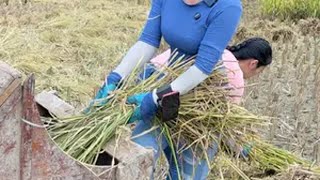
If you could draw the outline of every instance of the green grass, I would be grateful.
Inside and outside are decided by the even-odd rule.
[[[283,19],[300,19],[304,18],[313,17],[320,18],[320,1],[318,0],[261,0],[263,14],[270,15],[273,17],[277,17]]]

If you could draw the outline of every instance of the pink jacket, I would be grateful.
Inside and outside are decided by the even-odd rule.
[[[224,50],[222,57],[223,64],[226,69],[229,82],[227,86],[229,86],[230,90],[230,101],[234,103],[239,104],[241,103],[241,99],[244,93],[244,82],[243,73],[241,69],[240,68],[238,61],[232,53],[228,50]],[[165,65],[166,65],[170,57],[171,53],[170,49],[152,59],[151,62],[157,66],[158,67]]]

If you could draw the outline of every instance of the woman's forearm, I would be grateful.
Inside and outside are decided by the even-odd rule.
[[[199,69],[194,65],[182,74],[176,79],[171,83],[171,87],[173,91],[177,91],[182,95],[194,88],[208,77],[209,76],[205,74]]]
[[[130,74],[135,67],[139,66],[139,67],[143,66],[146,62],[150,61],[151,59],[155,54],[157,50],[157,48],[146,43],[141,41],[139,41],[133,45],[129,50],[122,60],[120,64],[115,68],[114,72],[118,73],[122,78],[124,78]]]

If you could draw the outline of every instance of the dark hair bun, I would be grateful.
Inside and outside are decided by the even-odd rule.
[[[241,43],[234,46],[228,46],[227,49],[233,53],[238,60],[242,60],[251,59],[251,58],[256,59],[259,61],[258,66],[265,66],[271,64],[272,60],[272,49],[270,43],[266,40],[262,38],[256,37],[245,40]]]

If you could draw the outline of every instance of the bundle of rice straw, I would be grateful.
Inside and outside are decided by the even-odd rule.
[[[179,147],[176,145],[183,141],[185,145],[180,149],[175,149],[179,152],[191,147],[195,152],[200,152],[199,156],[209,160],[206,155],[206,151],[215,141],[219,144],[229,144],[223,141],[234,141],[234,147],[241,147],[244,145],[253,145],[254,147],[249,156],[251,160],[258,164],[260,168],[264,169],[271,168],[277,170],[281,170],[286,168],[291,164],[299,164],[306,165],[307,163],[299,158],[285,151],[283,151],[265,143],[258,137],[254,127],[259,127],[267,124],[267,118],[256,116],[239,106],[229,103],[227,99],[228,90],[221,87],[221,85],[227,83],[218,64],[215,71],[208,79],[186,95],[181,96],[181,104],[179,112],[179,116],[177,120],[164,123],[156,118],[155,123],[162,128],[172,148]],[[114,137],[116,131],[119,126],[125,125],[132,114],[134,109],[133,105],[126,104],[127,97],[136,93],[147,92],[166,84],[170,83],[189,67],[193,64],[193,60],[183,61],[180,57],[170,68],[164,67],[149,78],[141,82],[137,85],[138,68],[136,68],[130,76],[109,96],[110,100],[105,106],[97,108],[88,114],[82,114],[77,116],[60,119],[56,118],[50,120],[48,131],[53,140],[68,154],[83,163],[95,164],[98,156],[111,138]],[[234,156],[234,151],[230,150],[230,155]],[[225,146],[220,146],[220,149],[226,149]]]

